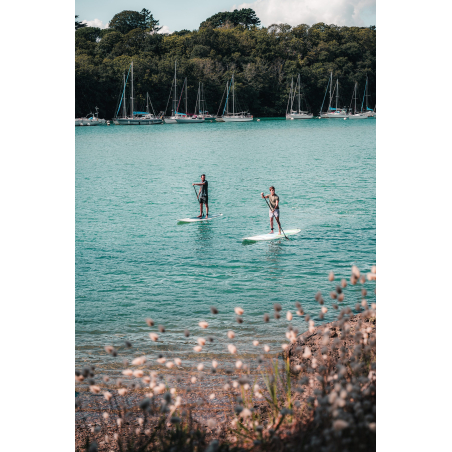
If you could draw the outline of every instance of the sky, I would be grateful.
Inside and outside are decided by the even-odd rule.
[[[376,0],[253,0],[243,3],[231,0],[198,0],[194,1],[176,0],[157,1],[153,0],[75,0],[75,12],[81,21],[86,21],[88,25],[104,28],[115,14],[124,10],[132,10],[139,11],[144,8],[150,10],[163,28],[161,32],[171,33],[183,29],[193,30],[198,29],[200,23],[217,12],[224,11],[231,11],[235,9],[250,8],[254,9],[263,26],[268,26],[274,23],[287,23],[293,26],[303,23],[310,25],[319,22],[323,22],[340,26],[365,26],[376,25]]]

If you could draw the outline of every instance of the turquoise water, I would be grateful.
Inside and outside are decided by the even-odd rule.
[[[279,352],[287,321],[273,319],[267,324],[262,322],[263,313],[271,313],[275,302],[295,314],[294,301],[300,301],[304,309],[318,323],[319,306],[313,296],[321,289],[329,309],[323,321],[332,321],[335,312],[328,294],[342,276],[349,279],[351,265],[355,264],[363,271],[369,271],[376,260],[376,120],[351,121],[314,119],[306,121],[265,120],[249,123],[211,123],[187,125],[84,127],[75,129],[76,207],[75,260],[76,364],[91,363],[106,370],[117,368],[118,360],[105,355],[103,348],[107,343],[120,347],[124,339],[132,340],[134,348],[121,354],[130,356],[145,353],[151,358],[159,350],[189,360],[196,354],[191,350],[198,335],[215,337],[215,341],[204,348],[202,357],[227,356],[227,329],[236,331],[236,345],[246,358],[259,352],[250,342],[254,337]],[[284,229],[301,228],[301,233],[289,240],[243,244],[242,237],[269,232],[268,208],[259,195],[273,184],[280,198],[281,222]],[[223,217],[207,223],[177,224],[177,219],[197,215],[199,210],[192,183],[199,181],[202,173],[206,174],[209,185],[210,214],[223,213]],[[165,326],[164,342],[152,344],[147,333],[157,330],[146,325],[146,316]],[[349,285],[343,305],[354,307],[361,299],[361,287]],[[245,311],[241,326],[235,322],[234,306],[241,306]],[[292,325],[302,331],[308,329],[305,320],[295,315]],[[374,301],[373,284],[366,282],[370,302]],[[198,328],[199,319],[209,321],[208,331]],[[338,276],[335,284],[327,281],[330,269]],[[220,312],[217,316],[211,315],[209,308],[213,304]],[[193,333],[187,340],[182,333],[187,328]]]

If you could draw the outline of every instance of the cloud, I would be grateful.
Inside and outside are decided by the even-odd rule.
[[[108,28],[109,23],[108,22],[105,26],[102,21],[96,18],[96,19],[90,21],[84,20],[81,22],[87,24],[87,26],[92,27],[97,27],[103,29]]]
[[[285,23],[295,26],[301,24],[306,24],[311,25],[320,22],[342,26],[365,26],[376,25],[376,0],[255,0],[254,2],[244,3],[233,7],[233,9],[251,8],[254,10],[264,26],[268,26],[274,23]]]
[[[170,31],[168,26],[164,25],[160,28],[162,29],[157,32],[162,34],[165,33],[171,34],[172,32]]]

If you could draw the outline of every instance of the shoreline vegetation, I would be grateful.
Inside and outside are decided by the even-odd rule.
[[[160,33],[159,20],[155,19],[149,10],[140,11],[123,11],[114,16],[106,29],[85,26],[76,20],[75,43],[75,117],[82,117],[99,106],[99,117],[110,118],[115,117],[123,85],[123,77],[133,59],[134,67],[135,109],[144,111],[148,91],[156,112],[172,112],[169,97],[174,75],[174,64],[176,60],[180,92],[184,76],[188,81],[188,106],[195,106],[198,83],[203,83],[206,105],[211,114],[218,114],[226,81],[234,74],[236,94],[241,103],[237,107],[259,117],[276,117],[285,115],[291,80],[300,73],[304,98],[310,110],[316,115],[320,110],[331,71],[340,84],[340,107],[349,106],[356,81],[358,85],[358,98],[362,97],[366,81],[368,76],[369,107],[374,108],[376,101],[376,27],[348,27],[322,23],[311,25],[302,24],[293,27],[287,24],[273,24],[267,27],[260,27],[260,20],[251,8],[215,14],[201,23],[198,30],[182,30],[171,33]]]
[[[203,345],[217,339],[209,335],[209,321],[201,320],[198,325],[206,332],[206,337],[198,337],[194,349],[199,355],[199,363],[191,368],[184,367],[184,361],[160,354],[157,361],[166,372],[150,370],[151,364],[145,355],[136,358],[130,363],[123,361],[124,368],[118,380],[96,376],[96,368],[90,367],[76,370],[76,451],[100,451],[206,451],[210,452],[235,450],[300,451],[376,451],[376,303],[369,305],[366,281],[376,281],[376,266],[365,276],[353,265],[349,282],[344,279],[338,281],[332,272],[327,276],[333,288],[328,296],[317,293],[315,298],[319,305],[318,317],[322,318],[328,310],[338,311],[337,319],[333,322],[317,325],[299,302],[295,302],[295,312],[282,312],[282,307],[276,302],[272,316],[287,326],[279,354],[271,353],[267,345],[252,341],[258,352],[257,369],[240,356],[240,343],[236,343],[234,330],[228,331],[228,350],[235,363],[234,371],[225,367],[224,362],[213,360],[211,364],[203,362]],[[165,329],[163,325],[156,326],[154,320],[147,319],[150,344],[164,341]],[[348,284],[361,285],[361,299],[352,311],[346,292]],[[300,316],[307,322],[308,330],[300,335],[292,325],[293,316]],[[246,319],[244,308],[236,306],[237,330]],[[120,351],[107,344],[104,351],[121,361]],[[270,322],[270,314],[265,314],[262,321]],[[219,312],[212,306],[210,316]],[[130,349],[134,346],[126,341],[125,346]]]

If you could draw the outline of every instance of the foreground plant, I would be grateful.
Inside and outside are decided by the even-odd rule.
[[[336,321],[316,327],[309,314],[305,314],[300,302],[295,304],[297,315],[304,316],[308,326],[307,331],[301,335],[291,324],[293,317],[291,311],[285,314],[288,324],[285,334],[287,341],[282,343],[282,358],[269,353],[270,348],[254,340],[253,346],[261,348],[264,353],[258,358],[257,371],[253,373],[250,366],[240,355],[240,351],[233,342],[227,345],[229,353],[237,357],[234,371],[229,371],[228,381],[222,389],[227,393],[230,403],[229,420],[221,425],[213,417],[207,420],[207,428],[211,430],[210,434],[193,418],[200,406],[216,398],[216,394],[198,393],[198,403],[188,400],[192,387],[181,383],[180,377],[172,384],[154,370],[131,369],[128,362],[124,362],[123,379],[116,380],[112,385],[107,377],[103,384],[107,390],[103,391],[102,422],[90,428],[82,415],[81,420],[88,435],[84,450],[148,451],[153,450],[183,451],[226,450],[232,447],[255,448],[266,450],[281,449],[343,451],[375,450],[376,412],[376,305],[368,306],[365,282],[376,280],[376,267],[365,277],[353,266],[350,281],[352,285],[361,284],[361,302],[355,305],[355,315],[348,306],[340,310],[336,300],[340,303],[344,300],[347,281],[342,280],[330,294],[332,305],[339,313]],[[98,394],[103,390],[95,380],[94,367],[76,371],[76,381],[88,383],[91,393]],[[184,370],[193,385],[203,378],[205,364],[201,362],[192,369]],[[179,358],[171,360],[160,354],[156,361],[178,374],[183,363]],[[144,398],[137,404],[127,407],[127,395],[138,391],[144,392]],[[319,319],[329,310],[322,294],[318,292],[315,298],[320,306]],[[197,338],[196,353],[201,352],[207,341],[212,342],[215,338]],[[130,365],[144,367],[147,361],[146,355],[134,359]],[[120,351],[111,346],[105,346],[106,353],[117,356]],[[282,307],[278,304],[274,304],[274,317],[280,319]],[[235,314],[241,318],[245,313],[242,307],[235,307]],[[149,336],[154,343],[162,338],[152,331]],[[201,320],[199,326],[204,330],[208,330],[208,322]],[[218,362],[213,360],[211,372],[217,373]],[[234,342],[235,334],[231,329],[227,334],[229,340]],[[215,316],[219,311],[213,306],[210,312]],[[154,321],[147,318],[147,324],[153,328]],[[330,273],[328,279],[333,283],[335,274]],[[160,324],[160,334],[166,330]],[[269,315],[265,314],[264,321],[269,321]],[[126,349],[133,345],[126,342]]]

